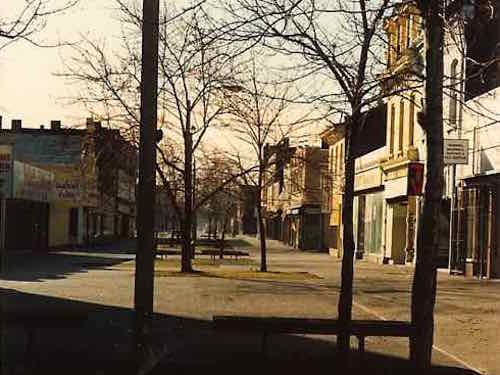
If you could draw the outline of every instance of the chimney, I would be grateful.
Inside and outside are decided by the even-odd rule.
[[[50,129],[53,130],[60,130],[61,128],[61,121],[57,120],[51,120],[50,123]]]
[[[11,129],[14,131],[18,131],[22,130],[22,120],[18,119],[13,119],[11,122]]]
[[[89,132],[92,132],[96,130],[96,128],[95,124],[93,120],[93,118],[89,117],[91,118],[86,118],[86,127]]]

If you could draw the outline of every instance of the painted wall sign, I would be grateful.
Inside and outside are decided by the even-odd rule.
[[[2,143],[15,144],[16,160],[36,164],[62,164],[66,165],[80,163],[81,155],[81,136],[72,134],[55,134],[51,135],[45,134],[44,135],[24,133],[6,133],[2,135]]]
[[[18,161],[14,161],[13,176],[13,198],[45,202],[52,201],[55,199],[54,182],[54,174],[48,171]]]
[[[382,186],[383,182],[382,177],[382,170],[378,167],[370,169],[355,174],[355,191],[358,191]]]
[[[468,157],[469,139],[444,139],[444,164],[468,164]]]

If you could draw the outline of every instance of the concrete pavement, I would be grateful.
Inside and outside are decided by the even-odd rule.
[[[339,287],[340,262],[327,254],[309,253],[291,250],[279,243],[269,241],[269,270],[307,272],[322,277],[296,281],[235,279],[195,276],[156,277],[155,282],[155,311],[158,315],[157,342],[167,346],[166,355],[160,362],[159,368],[178,369],[181,364],[194,367],[239,357],[258,359],[259,335],[244,337],[215,335],[208,324],[214,314],[228,314],[323,317],[335,318]],[[47,298],[78,303],[90,309],[92,318],[86,327],[86,336],[80,332],[72,332],[81,344],[74,346],[73,352],[82,354],[92,349],[92,341],[99,341],[98,332],[107,332],[107,340],[102,340],[94,364],[107,357],[122,358],[131,339],[127,333],[132,326],[133,287],[133,268],[128,257],[84,253],[69,253],[40,256],[26,256],[10,263],[12,267],[0,280],[0,287],[14,292],[24,298]],[[445,366],[475,369],[491,374],[500,373],[498,328],[500,283],[467,280],[440,274],[436,312],[436,348],[433,362]],[[406,267],[379,265],[363,261],[356,262],[354,318],[366,318],[409,319],[410,289],[413,269]],[[279,367],[282,360],[298,359],[310,364],[333,360],[335,337],[289,336],[281,335],[273,339],[271,354]],[[367,347],[376,363],[395,363],[408,355],[408,341],[403,339],[385,338],[368,340]],[[205,269],[248,269],[249,265],[202,266]],[[259,261],[254,239],[245,238],[249,243],[253,260]],[[45,348],[51,341],[49,335],[41,338],[40,345]],[[179,265],[167,263],[173,269]]]

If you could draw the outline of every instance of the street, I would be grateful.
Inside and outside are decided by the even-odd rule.
[[[195,262],[195,269],[215,273],[210,277],[196,275],[188,276],[178,274],[179,264],[175,259],[157,262],[157,274],[154,293],[155,313],[200,322],[208,322],[216,314],[230,314],[327,318],[335,318],[340,281],[340,260],[323,253],[311,253],[288,249],[279,242],[269,241],[268,265],[271,276],[252,280],[245,271],[258,265],[257,240],[245,236],[251,255],[251,262],[226,261],[222,264],[212,265],[207,261]],[[133,305],[134,283],[133,254],[110,254],[102,251],[93,253],[54,253],[36,256],[30,253],[15,257],[10,263],[0,285],[1,289],[100,305],[108,308],[131,309]],[[439,271],[438,292],[436,308],[434,364],[460,367],[488,374],[500,374],[500,339],[498,335],[500,323],[500,282],[482,281],[449,276]],[[382,265],[358,260],[355,264],[355,276],[353,317],[360,319],[383,319],[408,320],[413,267]],[[395,338],[368,338],[367,351],[405,358],[408,354],[408,340]],[[188,339],[190,330],[186,324],[184,331],[177,326],[171,332],[175,332],[176,343],[169,346],[170,357],[178,359],[187,353],[182,350],[181,337]],[[280,346],[278,338],[272,352],[291,350]],[[204,341],[200,335],[196,350],[203,351]],[[316,337],[323,342],[335,341],[335,337]],[[224,350],[238,350],[233,345]],[[172,277],[162,271],[171,271]]]

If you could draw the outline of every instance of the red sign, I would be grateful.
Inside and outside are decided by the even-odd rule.
[[[407,196],[414,196],[422,194],[424,174],[424,165],[420,163],[411,163],[408,167],[408,179]]]

